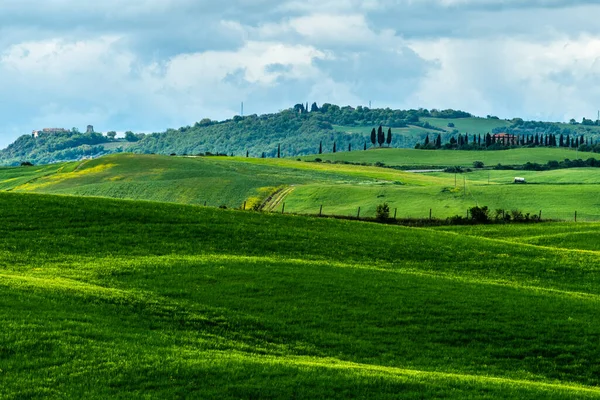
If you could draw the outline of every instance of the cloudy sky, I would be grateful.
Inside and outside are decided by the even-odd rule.
[[[118,130],[155,131],[191,124],[203,118],[224,119],[239,113],[240,102],[244,101],[246,114],[275,112],[299,102],[310,102],[358,105],[372,101],[374,107],[411,108],[458,108],[480,115],[494,114],[506,118],[517,116],[539,120],[595,119],[600,103],[600,6],[597,0],[211,0],[105,0],[96,2],[77,0],[0,0],[0,144],[2,148],[21,134],[45,127],[83,128],[92,123],[98,131]]]

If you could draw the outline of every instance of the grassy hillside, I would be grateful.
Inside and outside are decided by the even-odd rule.
[[[246,202],[248,210],[256,205],[264,205],[266,210],[281,211],[285,202],[285,210],[290,213],[307,214],[318,214],[322,205],[324,215],[356,215],[360,206],[362,216],[374,216],[377,205],[387,202],[398,217],[429,217],[430,209],[434,218],[445,218],[457,215],[466,215],[467,209],[476,205],[520,211],[537,215],[541,210],[547,219],[573,220],[576,210],[580,221],[600,221],[600,205],[597,200],[600,168],[567,169],[541,172],[478,170],[465,174],[432,173],[418,174],[376,167],[294,161],[285,159],[255,159],[220,157],[170,157],[151,155],[122,155],[104,156],[98,159],[39,168],[25,167],[0,169],[0,188],[10,191],[100,197],[167,202],[239,208]],[[512,185],[515,176],[526,177],[528,185]],[[519,149],[502,152],[514,158],[524,157]],[[432,152],[412,152],[428,156]],[[462,155],[470,155],[474,152],[466,152]]]
[[[481,161],[488,166],[493,166],[498,164],[509,165],[522,165],[528,162],[544,164],[553,160],[575,159],[600,158],[597,154],[578,152],[574,150],[563,148],[528,148],[494,151],[431,150],[396,149],[383,148],[364,151],[341,152],[301,157],[304,160],[313,160],[318,157],[323,160],[338,161],[346,161],[356,163],[372,163],[381,162],[386,165],[395,166],[459,166],[472,167],[474,161]]]
[[[446,120],[438,118],[426,118],[421,118],[421,121],[426,122],[438,128],[440,128],[450,132],[456,129],[462,134],[467,133],[470,135],[477,134],[482,134],[482,135],[493,132],[494,129],[512,125],[511,121],[483,118],[459,118],[450,120]],[[454,124],[454,127],[448,127],[448,124]]]
[[[285,160],[271,160],[216,157],[175,157],[121,154],[107,156],[93,160],[63,164],[43,168],[21,167],[0,169],[0,184],[4,185],[4,189],[19,192],[31,192],[146,200],[192,204],[205,204],[215,206],[241,207],[244,201],[250,202],[265,198],[278,188],[284,186],[320,183],[375,184],[381,180],[394,181],[419,185],[446,182],[447,178],[420,176],[399,171],[387,170],[371,167],[359,167],[340,165],[323,165]]]
[[[546,135],[583,136],[597,145],[600,131],[600,121],[594,126],[575,125],[547,122],[524,121],[518,118],[509,121],[490,118],[477,118],[466,112],[454,110],[436,110],[414,109],[408,110],[374,109],[326,104],[312,108],[308,113],[304,105],[298,105],[273,114],[238,116],[222,121],[215,121],[205,118],[191,125],[150,134],[127,132],[126,138],[116,139],[96,132],[84,133],[76,130],[57,133],[43,133],[35,139],[31,134],[23,135],[5,149],[0,151],[0,165],[18,165],[22,162],[27,161],[38,164],[78,160],[114,153],[129,152],[140,154],[185,155],[195,155],[205,153],[245,156],[247,152],[254,157],[275,157],[278,151],[285,157],[316,154],[321,144],[325,152],[332,151],[335,143],[337,150],[362,149],[366,143],[371,144],[370,136],[371,130],[380,126],[392,130],[391,148],[413,148],[428,136],[432,139],[441,134],[443,144],[458,134],[482,134],[500,132],[507,132],[517,135]],[[586,150],[600,152],[600,146],[590,147]]]
[[[528,245],[443,232],[340,221],[226,211],[167,204],[0,193],[3,216],[0,245],[0,397],[10,399],[33,398],[222,398],[490,398],[549,399],[598,398],[600,330],[597,307],[600,290],[598,253]],[[600,225],[547,225],[542,228],[600,234]]]

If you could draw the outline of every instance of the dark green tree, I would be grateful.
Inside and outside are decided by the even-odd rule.
[[[351,152],[352,150],[352,146],[350,142],[348,145],[348,151]]]
[[[322,154],[322,141],[320,141],[319,149],[318,154]]]
[[[137,136],[132,132],[131,131],[127,131],[126,133],[125,131],[125,140],[129,142],[135,142],[139,140]]]
[[[249,158],[249,151],[247,150],[246,154],[246,158]]]
[[[333,153],[336,153],[337,149],[336,146],[336,142],[334,142],[333,147]]]
[[[375,128],[373,128],[371,132],[371,141],[374,146],[377,142],[377,134]]]
[[[442,141],[441,134],[437,134],[439,135],[437,136],[435,145],[437,149],[441,148],[442,144]]]
[[[393,137],[392,136],[392,132],[391,128],[388,128],[386,143],[387,143],[388,147],[391,145]]]
[[[430,142],[429,135],[427,135],[425,139],[425,142],[424,143],[426,147]]]
[[[384,128],[380,125],[378,129],[377,136],[377,141],[380,148],[385,142],[385,135],[383,129]]]
[[[278,145],[277,154],[277,158],[280,158],[281,154],[281,147],[279,143]]]
[[[319,112],[320,110],[316,102],[314,102],[311,107],[311,112]]]
[[[364,149],[362,150],[366,151],[367,149],[367,144],[365,140],[364,145]]]

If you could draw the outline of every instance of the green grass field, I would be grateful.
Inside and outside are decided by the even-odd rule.
[[[45,398],[222,398],[384,398],[466,398],[567,399],[600,397],[600,320],[597,313],[600,296],[600,253],[596,252],[600,224],[556,224],[462,228],[447,228],[450,232],[169,204],[44,195],[0,193],[3,221],[0,232],[0,399]],[[568,234],[581,236],[576,241],[554,240],[532,245],[533,237]]]
[[[492,133],[493,129],[512,125],[510,121],[473,117],[475,118],[444,119],[436,118],[421,118],[421,122],[427,122],[433,126],[444,129],[450,132],[456,129],[462,134],[466,133],[471,135],[475,134],[479,134],[483,135],[488,133]],[[454,128],[448,127],[448,123],[452,123],[456,126]]]
[[[360,207],[362,216],[374,216],[377,205],[387,202],[398,217],[427,218],[431,210],[433,217],[442,219],[456,215],[466,215],[467,209],[476,205],[512,210],[517,209],[536,216],[541,210],[544,218],[572,221],[577,211],[579,221],[600,221],[600,203],[597,195],[600,182],[600,169],[592,168],[555,170],[547,172],[479,170],[464,174],[432,173],[418,174],[376,167],[294,161],[285,159],[257,159],[213,157],[203,158],[130,155],[110,155],[96,160],[41,167],[0,168],[0,187],[7,191],[101,197],[178,203],[239,208],[246,202],[248,209],[257,204],[266,203],[266,210],[281,211],[285,203],[286,213],[318,214],[322,205],[324,215],[356,216]],[[526,158],[520,150],[501,152],[515,160],[519,157]],[[529,185],[511,184],[515,176],[525,177]],[[483,153],[465,152],[479,157]],[[438,152],[415,152],[426,155]],[[277,192],[268,203],[266,198]]]
[[[561,161],[565,159],[577,159],[600,158],[599,154],[577,152],[573,150],[561,148],[527,148],[498,151],[465,151],[443,150],[426,150],[377,148],[364,151],[342,152],[300,157],[304,160],[313,160],[317,158],[333,161],[346,161],[356,163],[373,163],[380,162],[390,166],[457,166],[472,167],[474,161],[481,161],[488,166],[494,166],[498,164],[509,165],[522,165],[528,162],[544,164],[551,160]]]

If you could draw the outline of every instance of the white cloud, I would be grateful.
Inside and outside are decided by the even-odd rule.
[[[525,118],[562,119],[592,117],[600,104],[600,26],[597,22],[600,8],[596,1],[538,0],[526,2],[511,0],[233,0],[225,3],[212,0],[107,0],[99,3],[70,0],[3,0],[0,24],[0,144],[5,145],[19,135],[48,125],[69,127],[93,124],[99,130],[129,130],[150,131],[190,124],[205,117],[225,118],[237,113],[240,101],[245,101],[247,113],[272,112],[305,100],[357,105],[373,101],[375,105],[395,107],[460,108],[482,115],[521,116]]]

